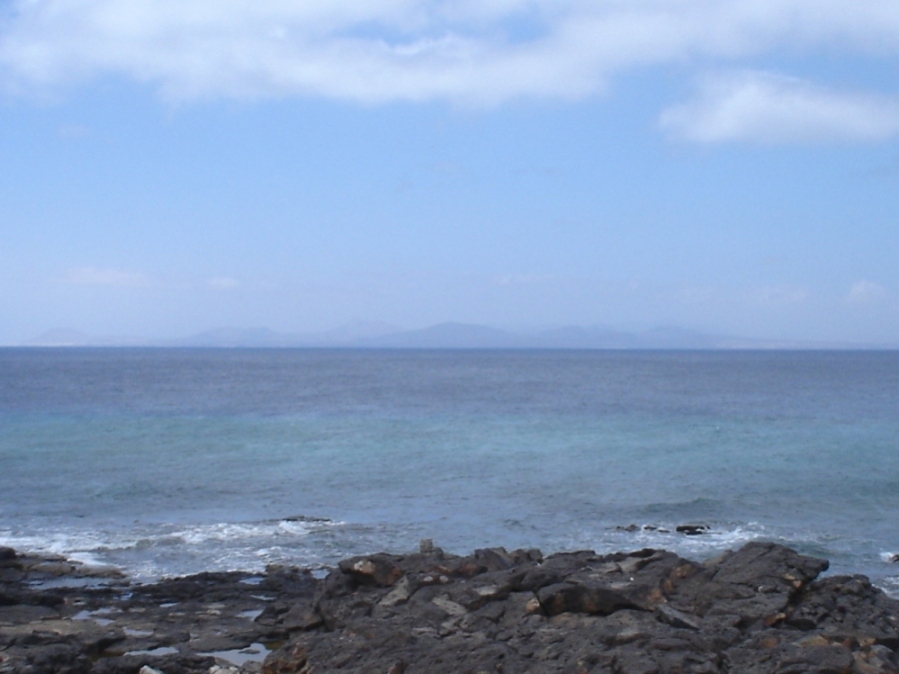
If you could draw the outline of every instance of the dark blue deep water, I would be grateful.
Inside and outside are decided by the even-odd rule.
[[[899,591],[899,565],[888,560],[899,548],[899,352],[382,351],[145,349],[0,349],[0,544],[118,565],[140,579],[212,569],[256,569],[274,561],[317,566],[360,552],[412,550],[424,536],[454,553],[491,545],[608,551],[653,546],[700,558],[753,539],[776,540],[831,560],[834,572],[864,572],[893,593]],[[711,533],[690,538],[672,532],[680,523],[706,523]]]

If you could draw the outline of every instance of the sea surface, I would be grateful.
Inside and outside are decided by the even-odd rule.
[[[74,349],[0,349],[0,544],[30,551],[52,551],[87,562],[117,565],[139,581],[208,570],[259,569],[276,562],[321,568],[356,553],[413,551],[423,537],[456,554],[487,546],[538,547],[547,552],[589,548],[603,553],[659,546],[698,560],[751,540],[773,540],[831,560],[831,573],[864,573],[894,595],[899,594],[899,564],[889,561],[899,550],[899,352],[416,351],[412,350]],[[705,536],[678,535],[676,525],[707,524]]]

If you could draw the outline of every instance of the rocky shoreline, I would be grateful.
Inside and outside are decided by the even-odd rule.
[[[344,560],[324,578],[304,569],[270,566],[265,573],[208,573],[135,586],[115,570],[86,567],[61,558],[26,555],[0,547],[0,674],[154,674],[211,673],[318,674],[332,672],[405,674],[482,673],[662,674],[675,673],[792,674],[899,673],[899,605],[862,576],[819,577],[828,563],[771,543],[753,543],[700,564],[659,549],[601,555],[586,551],[543,556],[538,550],[483,549],[466,556],[450,555],[424,540],[418,553],[402,555],[378,554]]]

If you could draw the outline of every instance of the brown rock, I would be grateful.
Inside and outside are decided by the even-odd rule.
[[[339,568],[343,573],[352,576],[357,583],[364,585],[374,585],[380,587],[390,587],[404,575],[404,571],[394,563],[393,559],[389,555],[379,554],[366,557],[357,557],[339,562]]]

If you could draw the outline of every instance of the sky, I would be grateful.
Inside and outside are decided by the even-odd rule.
[[[570,325],[598,325],[638,329],[669,325],[741,337],[899,345],[899,1],[885,0],[0,0],[0,344],[19,344],[53,328],[166,340],[226,325],[291,333],[324,331],[351,321],[375,321],[412,329],[449,321],[524,329]]]

